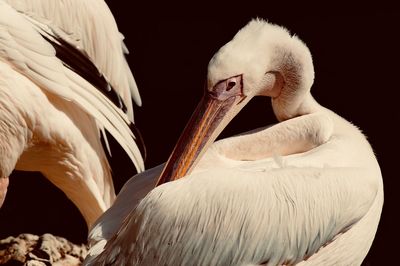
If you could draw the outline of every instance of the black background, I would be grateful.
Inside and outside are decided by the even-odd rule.
[[[385,203],[379,228],[373,245],[363,265],[381,265],[397,259],[394,242],[398,236],[395,214],[396,206],[396,150],[398,150],[397,131],[399,116],[398,108],[399,70],[398,42],[400,11],[382,2],[376,2],[374,6],[363,6],[344,4],[327,4],[323,7],[294,6],[288,2],[273,5],[267,1],[257,5],[251,2],[231,3],[218,8],[212,3],[178,5],[149,3],[144,6],[133,6],[127,1],[107,1],[126,40],[126,44],[131,52],[128,59],[142,95],[143,107],[135,109],[135,121],[143,136],[148,150],[147,168],[160,164],[166,160],[184,126],[201,95],[206,75],[207,64],[212,55],[252,18],[260,17],[286,27],[301,38],[309,47],[313,56],[316,77],[312,90],[314,97],[323,105],[333,110],[361,128],[371,142],[381,166],[385,189]],[[5,204],[0,211],[0,238],[25,232],[40,234],[48,232],[66,237],[76,242],[84,242],[87,232],[83,219],[73,205],[64,198],[63,194],[38,174],[16,172],[11,176],[9,190]],[[275,122],[269,100],[265,98],[256,98],[239,114],[223,133],[223,137]],[[126,157],[116,150],[113,163],[117,189],[135,172]]]

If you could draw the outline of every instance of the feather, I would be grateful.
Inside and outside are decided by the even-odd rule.
[[[72,68],[57,57],[57,50],[47,41],[53,37],[49,34],[53,32],[48,26],[36,21],[32,25],[32,19],[27,17],[22,16],[4,3],[1,3],[2,11],[0,21],[0,25],[4,30],[0,31],[0,55],[16,68],[20,73],[30,78],[34,83],[38,84],[41,88],[70,101],[76,102],[83,110],[95,118],[99,124],[99,128],[105,127],[126,152],[139,171],[144,169],[143,161],[133,135],[129,126],[130,122],[128,117],[101,92],[95,87],[71,69]],[[66,49],[70,50],[88,65],[95,69],[95,67],[76,49],[72,46],[68,44]],[[58,43],[56,38],[52,38],[52,43],[57,43],[56,47],[59,49],[65,42],[62,41]],[[100,77],[92,82],[97,84],[102,82],[104,88],[106,81]],[[26,42],[27,38],[33,40],[32,42]]]

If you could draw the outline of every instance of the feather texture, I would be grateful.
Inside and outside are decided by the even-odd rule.
[[[38,10],[55,11],[56,6],[46,9],[51,2],[35,1],[38,6],[30,6],[34,1],[11,1],[19,11],[10,6],[4,1],[0,1],[0,62],[4,71],[1,75],[4,100],[10,102],[2,105],[0,109],[3,121],[6,115],[11,117],[1,138],[10,138],[7,128],[16,123],[31,135],[19,140],[15,147],[4,149],[5,161],[0,164],[4,177],[8,176],[15,166],[19,169],[34,171],[40,171],[65,192],[80,209],[89,225],[106,209],[111,205],[115,197],[111,173],[100,139],[100,133],[105,134],[105,129],[115,138],[130,158],[138,171],[144,170],[144,163],[134,135],[131,130],[133,117],[129,86],[119,84],[128,82],[132,73],[128,69],[120,73],[125,81],[120,81],[114,77],[115,88],[119,88],[114,95],[114,103],[109,99],[111,88],[107,77],[100,70],[106,67],[105,59],[100,56],[88,57],[89,52],[95,54],[97,42],[101,39],[83,35],[90,33],[77,28],[85,26],[79,23],[70,29],[75,30],[81,40],[85,39],[84,49],[78,47],[71,37],[75,34],[65,32],[65,28],[58,27],[57,23],[49,22],[50,17],[44,18]],[[114,50],[118,66],[128,67],[121,50]],[[64,15],[58,14],[57,19],[66,23],[69,13],[64,11]],[[82,8],[80,15],[89,19],[80,21],[80,23],[89,22],[91,17]],[[110,12],[104,3],[98,7],[100,12]],[[79,9],[80,5],[72,1],[69,7]],[[54,157],[54,160],[43,161],[40,156]],[[108,30],[119,36],[116,26]],[[127,115],[120,107],[127,107]],[[97,31],[100,35],[105,33],[98,28]],[[30,102],[26,100],[35,95]],[[110,59],[110,65],[116,64]],[[12,148],[16,152],[11,156]],[[10,113],[6,110],[16,110]]]
[[[123,36],[118,30],[115,20],[104,0],[90,0],[86,1],[72,0],[62,0],[58,1],[44,0],[5,0],[17,10],[47,25],[55,30],[67,41],[85,51],[100,71],[117,91],[122,98],[128,110],[128,115],[133,122],[132,96],[137,105],[141,105],[141,101],[137,86],[133,76],[124,56],[128,51],[126,47],[123,43]]]

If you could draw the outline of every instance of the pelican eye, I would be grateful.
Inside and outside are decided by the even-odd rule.
[[[228,91],[232,89],[236,84],[237,83],[233,81],[229,81],[227,85],[226,91]]]

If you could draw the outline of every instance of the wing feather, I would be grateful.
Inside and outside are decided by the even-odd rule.
[[[32,25],[32,20],[17,12],[5,3],[0,1],[0,59],[10,64],[18,71],[29,78],[40,87],[48,92],[59,96],[76,103],[86,112],[95,118],[100,129],[104,126],[118,142],[128,155],[139,171],[143,170],[144,166],[141,157],[140,152],[135,142],[135,138],[129,127],[129,118],[96,88],[65,65],[56,56],[56,52],[52,45],[41,36],[46,34],[51,37],[51,31],[47,26],[37,21]]]
[[[91,234],[94,246],[85,265],[106,265],[111,261],[132,265],[139,264],[150,264],[183,265],[192,263],[204,265],[294,265],[315,254],[322,248],[348,232],[352,235],[355,244],[359,239],[351,229],[361,223],[370,226],[368,219],[374,219],[376,209],[372,207],[381,204],[382,196],[382,183],[378,185],[375,170],[345,167],[331,168],[280,168],[275,166],[267,170],[247,170],[220,168],[198,172],[178,181],[167,183],[154,189],[142,200],[122,200],[128,196],[132,198],[145,195],[137,184],[128,181],[119,195],[114,206],[99,220]],[[110,218],[110,214],[129,213],[125,208],[132,208],[127,219],[117,222]],[[156,177],[161,168],[157,167],[155,174],[151,170],[142,174],[137,181],[144,177],[149,180]],[[370,242],[371,235],[361,242]],[[369,229],[373,237],[374,227]],[[105,252],[96,257],[104,248]],[[358,188],[363,183],[363,189]],[[122,223],[122,227],[115,231]],[[106,234],[101,236],[100,231]]]
[[[63,36],[70,42],[81,47],[88,55],[98,68],[106,77],[122,98],[127,108],[129,118],[133,121],[133,116],[132,97],[137,104],[141,106],[141,101],[137,86],[125,57],[127,50],[123,43],[123,35],[119,32],[113,16],[105,1],[101,0],[88,0],[84,1],[76,0],[61,0],[57,1],[49,0],[7,0],[7,2],[19,11],[32,17],[37,20],[43,19],[48,21],[46,24],[56,29],[60,29],[66,33],[69,37]]]

